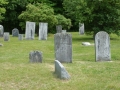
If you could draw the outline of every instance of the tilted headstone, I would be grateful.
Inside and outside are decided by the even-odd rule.
[[[16,28],[15,27],[12,31],[12,36],[14,37],[18,37],[19,33],[19,30]]]
[[[60,61],[61,62],[72,63],[72,38],[71,34],[65,33],[56,33],[54,36],[54,41],[55,55],[55,59]]]
[[[23,34],[19,34],[18,36],[18,40],[23,40]]]
[[[57,25],[56,28],[57,33],[61,33],[62,31],[62,25]]]
[[[31,40],[34,39],[35,31],[35,22],[31,22],[27,21],[26,24],[26,30],[25,35],[25,39]]]
[[[108,34],[108,33],[105,32],[105,31],[102,31],[98,32],[95,36],[95,51],[96,57],[96,61],[110,61],[111,59],[110,45],[110,38]]]
[[[29,54],[29,59],[31,63],[35,63],[39,62],[42,63],[43,55],[42,57],[42,52],[38,51],[31,51]]]
[[[39,40],[47,40],[47,36],[48,28],[48,23],[39,23]]]
[[[84,33],[84,23],[79,23],[79,34],[83,35]]]
[[[10,32],[4,32],[4,41],[9,41],[10,38],[9,33]]]
[[[1,24],[0,26],[0,37],[3,37],[4,33],[4,28]]]
[[[70,76],[67,71],[61,63],[57,60],[55,60],[55,74],[56,74],[58,78],[63,79],[69,79],[70,77]]]

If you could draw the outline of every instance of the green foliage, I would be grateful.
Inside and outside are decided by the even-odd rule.
[[[5,1],[7,0],[0,0],[0,23],[4,18],[3,14],[6,12],[6,8],[5,10],[4,5],[8,3],[8,2]]]
[[[19,16],[18,18],[21,20],[25,21],[21,23],[25,23],[27,21],[33,21],[38,23],[41,22],[48,22],[49,27],[50,29],[55,25],[57,24],[57,20],[54,14],[54,12],[53,8],[52,8],[49,6],[43,3],[39,4],[41,3],[39,3],[32,5],[33,4],[28,4],[26,7],[26,11],[22,12]],[[19,24],[22,25],[24,24]],[[21,26],[24,27],[26,26]]]
[[[58,21],[58,25],[62,25],[62,28],[65,29],[70,29],[71,25],[71,20],[66,18],[62,15],[58,14],[57,16],[56,14],[56,17]]]

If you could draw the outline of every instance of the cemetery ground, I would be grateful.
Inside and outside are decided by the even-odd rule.
[[[119,37],[115,35],[114,34],[110,35],[111,58],[111,62],[95,62],[95,50],[93,45],[91,46],[84,46],[83,47],[82,42],[87,42],[94,43],[94,41],[92,37],[92,35],[79,35],[78,32],[70,32],[72,35],[72,63],[62,63],[70,75],[71,76],[69,80],[62,80],[56,77],[54,73],[54,59],[55,61],[54,52],[54,34],[48,34],[48,39],[46,40],[38,40],[38,39],[37,35],[34,40],[25,40],[25,39],[20,41],[17,37],[14,37],[10,36],[10,41],[3,41],[3,38],[0,37],[0,41],[3,45],[0,49],[0,90],[120,90],[120,41],[120,37]],[[42,63],[30,63],[29,60],[29,55],[30,51],[35,51],[33,50],[38,50],[43,52],[43,59]]]

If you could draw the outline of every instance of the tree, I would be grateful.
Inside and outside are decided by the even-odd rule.
[[[18,18],[24,22],[21,22],[20,25],[21,26],[24,28],[26,26],[24,26],[26,21],[31,21],[39,23],[40,22],[48,22],[48,24],[51,32],[53,26],[57,24],[58,23],[56,17],[55,17],[53,8],[52,8],[49,6],[43,3],[39,3],[32,5],[33,4],[28,4],[26,7],[26,11],[22,12],[19,16]]]
[[[4,5],[8,3],[9,2],[7,2],[4,0],[0,0],[0,23],[4,18],[3,14],[5,14],[6,10],[4,7]]]

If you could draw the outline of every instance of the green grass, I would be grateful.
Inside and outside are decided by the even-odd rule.
[[[110,35],[111,39],[110,41],[111,45],[111,56],[112,62],[95,62],[95,53],[94,46],[84,46],[80,43],[85,42],[95,43],[94,42],[94,41],[90,35],[89,36],[85,35],[79,35],[78,32],[72,32],[72,40],[73,56],[73,60],[72,58],[73,63],[63,63],[63,64],[67,70],[71,77],[69,80],[61,80],[55,76],[54,71],[54,59],[55,61],[54,52],[54,37],[53,33],[48,35],[48,40],[44,41],[39,41],[37,36],[36,38],[35,36],[35,40],[25,40],[19,41],[18,38],[10,36],[10,41],[7,42],[3,41],[3,38],[0,38],[0,44],[1,42],[4,46],[0,48],[0,90],[120,90],[120,54],[119,56],[120,50],[120,38],[115,35],[114,34]],[[34,50],[38,50],[43,52],[43,63],[35,63],[33,64],[29,63],[29,52]]]

